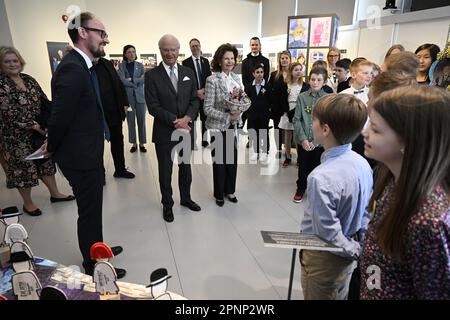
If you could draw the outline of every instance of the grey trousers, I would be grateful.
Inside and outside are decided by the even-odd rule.
[[[345,300],[348,298],[349,284],[353,271],[356,267],[357,263],[349,259],[335,255],[329,252],[322,251],[302,250],[300,254],[301,272],[301,283],[305,300]]]
[[[132,111],[128,111],[127,114],[128,129],[129,137],[129,143],[133,144],[137,144],[136,135],[136,119],[137,117],[137,122],[139,137],[139,144],[147,144],[146,133],[146,113],[147,109],[145,103],[136,103],[135,105],[131,105]]]

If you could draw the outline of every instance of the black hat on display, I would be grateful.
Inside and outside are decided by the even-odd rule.
[[[66,294],[60,289],[56,287],[52,286],[48,286],[48,287],[43,288],[40,295],[40,300],[68,300]]]
[[[171,278],[173,276],[168,275],[168,273],[167,269],[163,268],[161,268],[152,272],[151,276],[150,277],[150,283],[147,287],[147,288],[150,287],[157,285]]]

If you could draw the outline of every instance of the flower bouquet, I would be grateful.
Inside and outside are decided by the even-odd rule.
[[[231,92],[225,97],[224,101],[224,105],[227,110],[230,114],[232,114],[240,112],[240,113],[245,112],[249,108],[251,104],[251,100],[250,99],[242,89],[240,89],[234,88],[232,92]]]

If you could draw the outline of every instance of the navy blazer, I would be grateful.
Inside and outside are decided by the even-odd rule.
[[[104,135],[103,113],[97,101],[97,97],[86,62],[76,50],[71,50],[66,57],[62,60],[53,76],[51,83],[53,103],[51,116],[48,121],[48,151],[53,153],[53,159],[62,167],[77,170],[88,170],[97,169],[103,167]]]
[[[145,98],[149,112],[154,118],[152,143],[167,144],[173,143],[171,136],[175,130],[174,121],[188,115],[193,121],[196,117],[199,109],[199,102],[197,96],[197,87],[194,72],[190,69],[178,64],[178,92],[176,92],[168,75],[162,63],[159,66],[146,72],[145,77]],[[193,143],[193,136],[191,130],[191,138]]]
[[[123,61],[120,65],[119,70],[119,75],[121,80],[125,87],[128,97],[128,101],[133,105],[136,103],[141,103],[139,104],[145,103],[144,86],[145,81],[143,77],[145,72],[144,65],[137,61],[135,61],[134,74],[130,75],[126,66],[127,62]],[[126,78],[133,78],[133,82],[130,81]]]

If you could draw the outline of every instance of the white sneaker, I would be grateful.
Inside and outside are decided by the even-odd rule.
[[[267,154],[263,153],[263,155],[262,153],[259,159],[261,163],[262,161],[263,163],[267,162],[268,158],[267,159]]]
[[[250,157],[250,161],[252,162],[256,162],[258,159],[258,153],[253,153]]]

